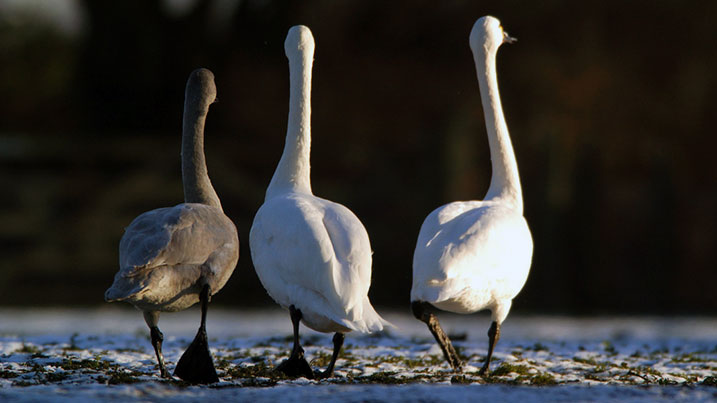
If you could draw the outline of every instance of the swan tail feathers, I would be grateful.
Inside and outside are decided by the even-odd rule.
[[[354,327],[359,331],[363,333],[369,333],[381,331],[386,327],[396,328],[397,327],[380,316],[369,302],[368,297],[364,301],[362,317],[360,321],[354,322]]]
[[[113,287],[107,290],[104,295],[105,302],[114,302],[130,300],[131,299],[142,291],[144,287],[138,286],[128,291],[119,289]]]
[[[119,273],[118,273],[113,284],[112,284],[110,288],[105,291],[104,298],[106,302],[111,302],[124,301],[128,300],[142,292],[146,287],[145,281],[136,281],[136,278],[128,278]]]

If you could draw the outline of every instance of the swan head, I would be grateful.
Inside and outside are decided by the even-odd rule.
[[[487,53],[496,52],[499,47],[504,43],[513,43],[518,40],[510,36],[504,30],[500,22],[497,18],[490,16],[485,16],[478,19],[475,23],[470,34],[470,46],[473,52],[484,51]]]
[[[313,36],[310,29],[303,25],[299,25],[289,28],[285,42],[284,47],[286,55],[289,58],[297,52],[309,55],[313,54],[315,45]]]
[[[216,87],[214,79],[214,74],[209,70],[205,68],[199,68],[192,72],[186,86],[185,96],[187,101],[195,103],[199,110],[207,110],[212,103],[215,102],[217,93]]]

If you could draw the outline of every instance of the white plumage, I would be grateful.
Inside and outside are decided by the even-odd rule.
[[[468,201],[451,203],[435,210],[427,217],[421,228],[414,256],[414,271],[411,301],[426,301],[443,310],[464,314],[471,313],[484,309],[491,309],[493,320],[502,323],[507,315],[512,300],[522,288],[527,278],[532,254],[532,239],[525,219],[514,209],[497,202]]]
[[[460,369],[461,363],[434,315],[428,312],[428,304],[443,310],[465,314],[488,308],[492,314],[493,325],[489,332],[490,342],[488,358],[480,372],[487,370],[494,345],[499,336],[500,326],[507,316],[513,299],[519,293],[526,281],[530,267],[533,247],[532,238],[526,221],[523,216],[523,203],[517,165],[503,114],[498,91],[495,63],[496,52],[502,43],[515,41],[505,33],[498,19],[489,16],[481,18],[475,23],[470,36],[470,43],[474,56],[488,135],[492,162],[492,175],[490,187],[483,201],[453,202],[438,208],[428,215],[421,228],[414,253],[411,299],[416,317],[426,322],[444,351],[447,359],[455,369]]]
[[[325,332],[336,332],[335,340],[346,332],[354,330],[365,332],[381,330],[386,322],[375,312],[368,298],[371,276],[371,249],[367,232],[356,216],[347,207],[312,195],[310,181],[310,108],[311,68],[315,43],[310,30],[303,26],[291,27],[286,39],[285,50],[290,66],[290,100],[289,121],[284,151],[267,191],[265,201],[256,214],[250,233],[251,254],[256,271],[268,294],[281,306],[290,310],[295,324],[295,343],[298,343],[298,319],[314,330]],[[298,371],[296,375],[311,376],[308,372]],[[303,358],[292,355],[289,362]],[[332,371],[334,359],[329,367]],[[301,347],[295,344],[295,351]]]
[[[290,192],[267,200],[257,213],[250,235],[252,257],[259,278],[269,294],[277,303],[286,308],[293,305],[302,312],[304,325],[321,332],[347,332],[353,330],[368,332],[382,329],[382,321],[370,304],[368,297],[371,275],[371,250],[368,236],[365,229],[353,213],[342,205],[307,194]]]

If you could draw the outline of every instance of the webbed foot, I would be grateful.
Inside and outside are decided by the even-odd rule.
[[[194,384],[206,384],[215,383],[219,381],[208,346],[207,335],[205,329],[200,329],[195,338],[179,360],[175,369],[174,374],[184,381]]]
[[[303,352],[302,348],[298,354],[293,354],[274,369],[277,371],[284,373],[286,376],[294,378],[300,377],[304,377],[308,379],[314,379],[314,373],[310,365],[305,358]]]

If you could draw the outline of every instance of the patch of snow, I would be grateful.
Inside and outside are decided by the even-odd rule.
[[[113,308],[79,310],[24,310],[0,309],[0,401],[76,401],[80,400],[173,401],[230,399],[257,401],[444,401],[448,402],[528,399],[532,401],[715,401],[717,388],[713,386],[717,372],[717,320],[712,318],[624,318],[510,317],[505,324],[491,364],[492,376],[481,377],[474,373],[480,368],[487,351],[487,331],[490,321],[488,315],[442,315],[438,317],[448,333],[460,337],[453,343],[467,362],[462,375],[453,374],[424,324],[414,319],[408,312],[384,315],[398,328],[372,335],[348,334],[333,378],[321,381],[302,379],[290,380],[275,377],[270,370],[288,356],[291,345],[291,327],[288,313],[281,310],[255,311],[210,310],[207,325],[212,351],[221,381],[214,386],[189,386],[159,378],[147,328],[139,311]],[[199,310],[162,315],[159,325],[165,335],[164,354],[171,371],[198,328]],[[331,336],[302,328],[301,335],[306,355],[314,367],[325,366],[332,347]]]

